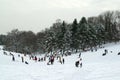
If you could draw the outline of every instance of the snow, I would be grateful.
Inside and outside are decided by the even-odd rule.
[[[47,62],[48,60],[44,62],[36,62],[32,60],[31,59],[30,61],[28,56],[24,57],[26,61],[28,61],[29,64],[28,65],[21,62],[21,58],[19,57],[18,56],[19,53],[17,53],[11,52],[11,53],[15,55],[15,61],[12,61],[12,56],[10,56],[8,51],[4,51],[9,55],[4,55],[3,54],[2,46],[0,46],[0,80],[120,80],[120,55],[117,55],[118,52],[120,52],[120,43],[115,44],[113,43],[105,45],[105,48],[98,49],[98,51],[96,52],[92,52],[90,51],[86,52],[82,52],[82,60],[83,66],[82,68],[78,67],[75,67],[75,61],[79,60],[80,59],[78,57],[79,53],[75,54],[73,54],[70,56],[64,57],[65,59],[65,64],[60,64],[55,58],[55,63],[52,65],[47,65]],[[104,54],[104,49],[106,49],[108,50],[108,54],[106,56],[102,56],[103,52]],[[22,56],[24,55],[19,54]],[[111,52],[112,50],[112,54]]]

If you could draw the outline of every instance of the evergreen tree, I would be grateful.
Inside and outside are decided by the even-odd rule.
[[[68,50],[66,51],[70,50],[71,46],[70,48],[70,44],[72,43],[71,37],[72,37],[71,29],[71,25],[69,24],[70,25],[66,25],[66,31],[64,35],[64,42],[65,50]]]
[[[78,28],[79,32],[78,30],[79,34],[78,32],[79,37],[78,38],[80,41],[80,45],[83,50],[87,47],[88,41],[89,40],[88,33],[88,26],[87,21],[85,17],[82,17],[79,23],[79,30]]]
[[[77,41],[77,32],[78,26],[77,19],[74,19],[73,23],[72,24],[72,30],[71,28],[72,35],[71,39],[72,39],[71,47],[72,49],[76,49],[77,52],[78,46],[79,48]]]

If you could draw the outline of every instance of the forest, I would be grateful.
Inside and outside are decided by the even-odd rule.
[[[101,47],[102,44],[104,44],[112,42],[118,42],[120,39],[120,11],[106,11],[97,16],[87,17],[89,18],[83,17],[80,20],[74,19],[72,23],[68,23],[59,19],[57,19],[55,23],[51,24],[53,25],[49,27],[51,28],[46,28],[46,29],[41,31],[37,33],[35,33],[31,31],[19,31],[18,29],[14,29],[11,31],[6,34],[8,35],[0,35],[0,45],[4,45],[4,49],[6,50],[28,54],[39,53],[51,53],[57,51],[61,51],[59,52],[63,53],[67,51],[72,51],[76,52],[79,51],[94,50],[98,47]]]

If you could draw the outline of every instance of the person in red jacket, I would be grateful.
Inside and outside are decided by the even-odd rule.
[[[35,61],[37,61],[37,57],[35,55]]]

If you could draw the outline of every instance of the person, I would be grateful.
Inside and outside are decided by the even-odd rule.
[[[21,60],[22,58],[22,62],[24,62],[24,57],[22,55]]]
[[[13,55],[10,51],[10,56],[14,56]]]
[[[35,55],[35,60],[37,63],[37,57]]]
[[[80,64],[80,69],[82,66],[82,58],[81,57],[79,62]]]
[[[60,55],[59,57],[59,61],[62,65],[62,61]]]
[[[79,54],[79,59],[81,56],[81,51]]]
[[[54,56],[52,56],[51,59],[51,64],[55,63],[54,62]]]
[[[8,55],[7,54],[4,50],[4,55]]]
[[[80,64],[80,68],[82,68],[82,61]]]
[[[82,58],[80,58],[80,61],[82,61]]]
[[[41,60],[39,57],[38,59],[39,63]]]
[[[47,62],[47,65],[50,65],[50,62]]]
[[[75,64],[76,67],[80,66],[79,65],[79,61],[76,61]]]
[[[120,55],[120,52],[118,52],[118,55]]]
[[[25,64],[29,64],[26,60],[25,63]]]
[[[80,61],[80,68],[82,68],[82,61]]]
[[[18,54],[18,57],[20,57],[20,54]]]
[[[44,57],[44,61],[46,61],[46,57]]]
[[[12,59],[12,61],[15,61],[15,58],[13,54]]]
[[[63,61],[63,65],[65,61],[63,57],[62,63]]]
[[[105,51],[106,55],[108,52],[108,50],[106,48]]]

